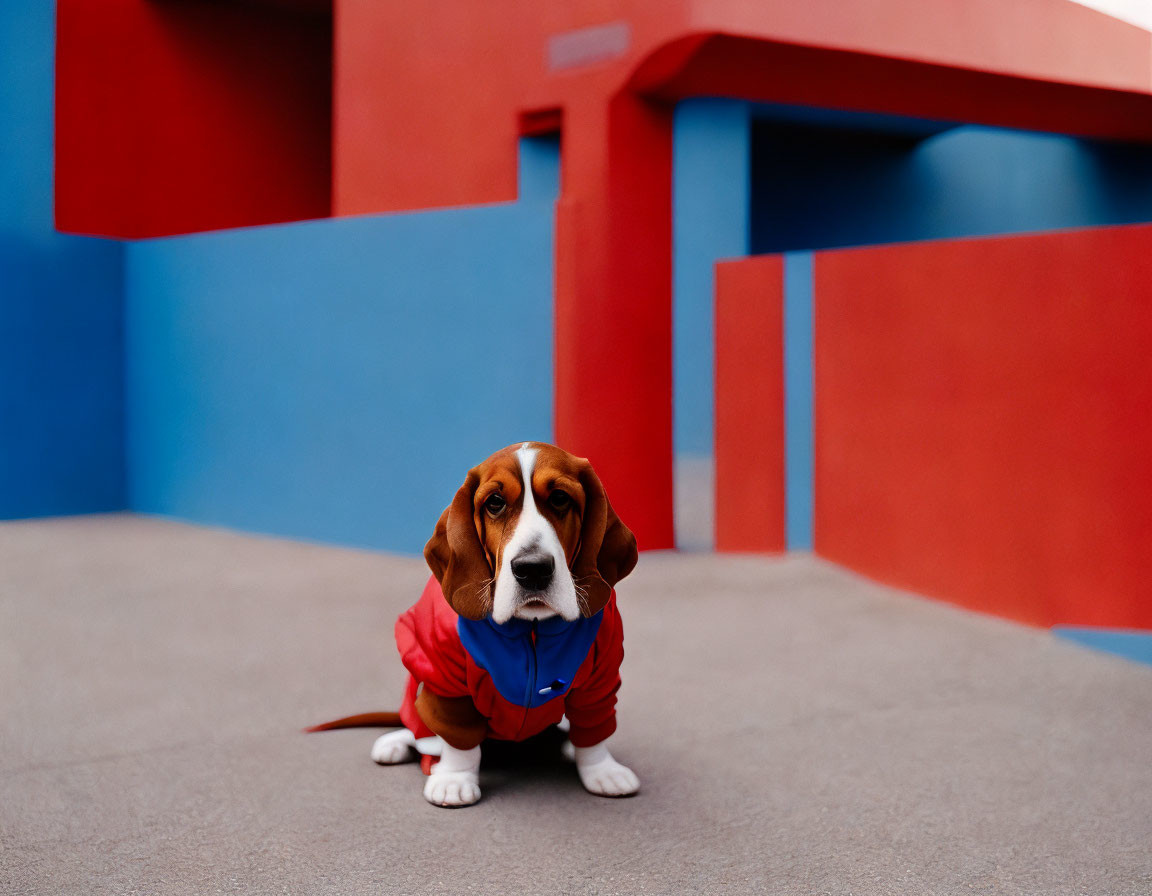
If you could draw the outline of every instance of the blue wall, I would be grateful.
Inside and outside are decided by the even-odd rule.
[[[714,332],[713,327],[714,264],[717,259],[749,255],[750,123],[749,104],[737,100],[710,99],[685,101],[676,107],[674,119],[673,185],[674,319],[674,440],[676,455],[712,455],[713,402],[712,385]]]
[[[522,148],[522,198],[516,204],[310,222],[137,242],[126,250],[128,442],[131,506],[138,510],[277,534],[418,553],[470,467],[514,439],[550,440],[552,429],[552,235],[558,156],[556,144],[527,140]]]
[[[1058,636],[1092,649],[1115,654],[1134,661],[1152,664],[1152,632],[1089,627],[1065,626],[1055,626],[1052,631]]]
[[[674,119],[673,200],[673,314],[675,499],[675,525],[678,548],[709,551],[714,544],[711,496],[714,489],[714,471],[712,466],[714,330],[713,321],[714,263],[717,258],[743,256],[749,253],[750,120],[749,105],[739,100],[689,100],[677,106]]]
[[[124,507],[122,368],[122,249],[119,243],[56,234],[52,222],[54,3],[0,0],[0,519],[109,510]]]

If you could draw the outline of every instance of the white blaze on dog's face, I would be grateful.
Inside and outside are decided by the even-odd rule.
[[[590,463],[545,443],[526,442],[504,448],[470,471],[451,506],[444,511],[424,554],[448,601],[458,614],[474,619],[489,615],[499,624],[513,618],[540,619],[558,615],[569,621],[598,612],[609,599],[613,585],[632,570],[636,560],[635,538],[616,516]]]
[[[490,518],[512,513],[515,518],[509,520],[510,537],[499,547],[492,615],[494,621],[502,624],[514,616],[527,619],[543,619],[557,614],[570,621],[580,616],[576,590],[568,564],[568,559],[552,521],[541,513],[536,504],[536,486],[533,479],[538,450],[525,443],[515,452],[522,487],[518,515],[499,493],[494,493],[483,506]],[[571,513],[571,495],[554,483],[542,483],[541,493],[554,512]]]

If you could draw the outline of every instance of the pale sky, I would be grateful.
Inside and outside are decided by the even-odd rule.
[[[1084,5],[1140,26],[1152,31],[1152,0],[1073,0]]]

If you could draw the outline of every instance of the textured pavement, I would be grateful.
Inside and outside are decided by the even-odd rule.
[[[612,801],[584,794],[572,769],[545,748],[485,765],[479,806],[449,811],[425,804],[416,767],[379,768],[367,757],[374,730],[302,735],[302,725],[355,711],[397,707],[404,677],[390,637],[393,619],[419,595],[426,574],[423,561],[237,534],[129,515],[0,523],[0,894],[460,893],[1091,894],[1152,894],[1152,668],[1089,651],[1040,632],[901,594],[802,555],[780,560],[648,553],[618,590],[627,648],[615,755],[638,772],[644,785],[637,798]]]

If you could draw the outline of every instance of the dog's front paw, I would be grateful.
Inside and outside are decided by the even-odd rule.
[[[475,771],[454,771],[442,772],[434,771],[428,778],[424,786],[423,795],[428,802],[441,807],[460,807],[475,804],[480,798],[481,794],[478,775]]]
[[[633,795],[639,791],[640,783],[635,773],[609,756],[609,757],[591,765],[577,765],[578,773],[582,784],[587,791],[594,794],[609,797],[623,797]]]
[[[371,750],[371,758],[376,762],[383,765],[389,765],[403,763],[415,758],[415,738],[406,727],[386,733],[377,738]]]

